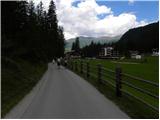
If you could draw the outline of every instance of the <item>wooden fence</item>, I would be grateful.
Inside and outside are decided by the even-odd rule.
[[[122,93],[123,93],[135,98],[136,99],[145,104],[154,110],[158,112],[159,110],[157,105],[149,104],[151,103],[145,100],[147,99],[152,99],[152,101],[154,101],[158,102],[159,98],[158,94],[159,84],[152,82],[148,80],[144,80],[144,79],[129,75],[130,74],[123,73],[121,67],[116,67],[115,70],[112,70],[104,67],[100,64],[96,65],[98,66],[92,65],[88,62],[85,62],[81,60],[82,61],[69,61],[68,66],[71,70],[78,72],[84,75],[88,78],[92,77],[96,78],[98,83],[100,84],[109,85],[115,88],[116,93],[115,93],[117,97],[121,97],[123,96]],[[132,93],[133,90],[137,92],[139,92],[139,94],[142,94],[142,97],[138,96],[137,95]],[[143,99],[144,95],[147,98]]]

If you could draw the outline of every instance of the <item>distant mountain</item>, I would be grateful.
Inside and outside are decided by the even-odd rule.
[[[85,37],[81,36],[79,37],[80,45],[81,48],[85,46],[90,44],[92,41],[96,43],[98,43],[98,42],[102,44],[104,43],[108,43],[115,42],[119,40],[121,36],[111,37],[104,37],[106,36],[95,38],[97,37]],[[75,38],[73,38],[66,41],[65,49],[67,50],[71,50],[72,44],[74,41],[75,43]]]
[[[124,53],[127,51],[132,50],[138,50],[140,52],[145,53],[152,52],[152,49],[155,48],[159,48],[159,22],[157,22],[155,23],[149,24],[145,26],[132,29],[131,29],[124,34],[121,38],[116,44],[116,48],[120,51]]]

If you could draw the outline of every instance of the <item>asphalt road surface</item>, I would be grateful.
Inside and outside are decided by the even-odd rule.
[[[5,118],[29,118],[27,119],[34,118],[47,118],[53,118],[51,119],[58,118],[64,119],[67,118],[72,119],[72,118],[76,119],[91,118],[89,119],[98,118],[96,119],[105,118],[103,119],[112,118],[129,118],[126,114],[119,109],[116,105],[106,98],[95,88],[82,78],[70,71],[62,67],[59,70],[57,66],[58,65],[54,65],[51,63],[48,64],[48,69],[40,81],[32,91],[15,107],[7,114]]]

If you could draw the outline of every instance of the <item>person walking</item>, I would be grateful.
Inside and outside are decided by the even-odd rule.
[[[53,65],[55,63],[55,59],[53,59],[52,61]]]
[[[61,61],[59,57],[57,60],[58,69],[60,69],[60,63]]]
[[[67,59],[65,59],[64,62],[64,66],[67,67]]]

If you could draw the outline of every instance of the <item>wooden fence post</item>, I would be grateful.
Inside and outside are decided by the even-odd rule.
[[[77,64],[77,73],[79,70],[78,61]]]
[[[81,74],[83,74],[83,61],[81,61]]]
[[[71,61],[68,62],[68,66],[71,70]]]
[[[70,61],[70,67],[72,70],[72,61]]]
[[[116,94],[119,98],[122,94],[121,91],[121,80],[122,74],[121,76],[122,71],[121,67],[116,67]]]
[[[90,70],[89,62],[87,62],[87,78],[91,77],[90,76],[90,72],[89,74]]]
[[[74,61],[72,62],[73,66],[73,71],[75,67],[74,65]]]
[[[75,71],[77,71],[77,61],[75,61]]]
[[[72,69],[72,64],[70,60],[69,65],[70,69]]]
[[[101,66],[100,64],[97,65],[98,69],[98,81],[101,85],[101,79],[102,75],[101,72],[102,72],[101,69],[102,71]]]
[[[74,64],[72,60],[72,71],[74,68]]]

